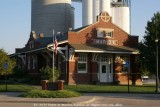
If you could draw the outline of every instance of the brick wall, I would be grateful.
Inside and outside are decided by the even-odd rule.
[[[77,61],[77,55],[75,56],[74,61],[69,61],[69,84],[92,84],[94,82],[98,81],[98,67],[97,62],[95,62],[91,61],[91,56],[93,56],[89,53],[87,54],[88,56],[87,69],[87,73],[78,73],[77,66],[78,62]]]
[[[96,23],[89,26],[77,32],[72,31],[68,32],[68,42],[71,44],[89,44],[93,41],[90,40],[93,39],[97,38],[96,34],[97,32],[96,33],[96,28],[103,28],[114,29],[113,34],[113,38],[104,38],[102,39],[111,40],[118,40],[118,45],[123,46],[121,45],[129,46],[135,44],[133,45],[137,45],[138,43],[138,37],[136,36],[129,36],[129,34],[128,34],[117,26],[112,23],[110,22],[112,21],[106,22],[98,21],[100,22],[96,22]]]
[[[136,36],[129,36],[129,34],[124,31],[117,26],[113,24],[111,20],[107,22],[103,22],[99,17],[99,21],[78,31],[69,31],[68,34],[68,43],[71,44],[92,44],[92,39],[96,39],[111,40],[117,40],[117,45],[121,46],[125,46],[132,47],[138,46],[138,37]],[[84,84],[89,83],[93,83],[94,81],[98,81],[98,66],[97,62],[92,62],[91,59],[92,59],[91,54],[89,54],[88,67],[88,73],[84,74],[81,74],[77,73],[77,57],[76,55],[74,61],[70,61],[69,64],[69,84],[73,84],[84,83]],[[120,81],[120,84],[126,84],[128,81],[128,75],[120,73],[122,68],[121,65],[115,65],[115,63],[112,65],[115,67],[113,71],[114,71],[114,81]],[[97,38],[97,28],[104,28],[113,29],[113,37],[109,38]],[[134,55],[133,54],[133,59],[131,59],[132,63],[131,68],[133,73],[137,72],[139,73],[136,68]],[[140,81],[140,79],[139,74],[132,74],[132,76],[138,78],[134,81]],[[133,81],[131,77],[130,82],[132,82]]]

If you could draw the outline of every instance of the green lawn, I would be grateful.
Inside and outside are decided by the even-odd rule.
[[[8,84],[7,87],[7,91],[10,92],[22,92],[29,91],[34,89],[36,89],[28,85],[24,85],[14,84]],[[6,85],[4,84],[0,84],[0,92],[2,92],[6,91]]]
[[[91,92],[100,93],[127,93],[128,91],[128,86],[122,85],[65,85],[65,90],[74,91],[85,93],[93,93]],[[131,93],[155,93],[155,85],[144,85],[140,86],[129,86],[130,92]],[[8,84],[7,87],[7,91],[10,92],[23,92],[32,90],[36,89],[33,87],[28,85],[18,84]],[[0,84],[0,92],[6,91],[6,85],[4,84]]]
[[[65,85],[65,89],[68,90],[77,91],[79,92],[90,93],[94,92],[99,93],[127,93],[128,91],[128,86],[122,85],[71,85],[69,86]],[[155,86],[153,85],[144,85],[142,86],[129,86],[129,89],[131,93],[155,93]]]

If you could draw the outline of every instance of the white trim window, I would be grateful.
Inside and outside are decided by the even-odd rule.
[[[113,37],[113,32],[111,31],[112,32],[107,32],[105,33],[105,37]]]
[[[101,54],[100,60],[101,58],[101,62],[107,63],[108,61],[108,56],[104,54],[102,56]]]
[[[87,73],[87,54],[81,53],[79,54],[78,55],[78,73]]]
[[[106,54],[102,54],[97,57],[97,61],[103,63],[109,63],[110,65],[111,61],[111,56]]]
[[[97,37],[100,38],[112,38],[113,37],[113,33],[114,29],[110,29],[102,28],[97,28]]]

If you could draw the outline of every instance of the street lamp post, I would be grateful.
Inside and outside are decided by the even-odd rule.
[[[159,39],[155,39],[156,45],[156,51],[157,57],[156,55],[157,63],[156,69],[157,67],[156,71],[157,69],[156,74],[156,92],[158,95],[159,89],[159,82],[158,69],[158,43]]]

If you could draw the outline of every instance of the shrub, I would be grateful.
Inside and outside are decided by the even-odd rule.
[[[72,91],[62,90],[56,91],[42,90],[34,90],[27,92],[21,95],[20,96],[20,97],[35,98],[66,98],[77,97],[81,95],[80,93]]]
[[[15,67],[15,69],[13,71],[12,77],[15,78],[23,78],[26,74],[24,70],[20,69],[17,68],[19,67]]]
[[[59,77],[60,73],[59,75],[59,72],[57,68],[54,68],[54,80],[53,77],[53,69],[48,66],[45,68],[40,69],[41,75],[41,79],[43,80],[56,81]]]

